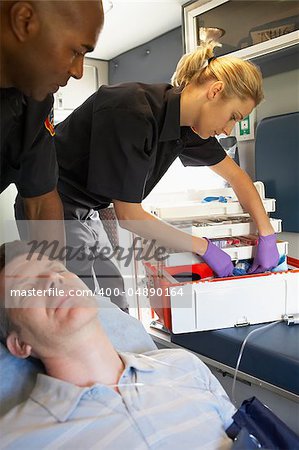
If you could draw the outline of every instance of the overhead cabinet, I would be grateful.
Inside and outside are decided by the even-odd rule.
[[[221,43],[222,47],[216,50],[217,56],[232,53],[236,56],[246,59],[254,58],[294,46],[299,43],[299,5],[297,1],[287,0],[283,1],[271,0],[246,1],[242,0],[198,0],[183,6],[184,16],[185,46],[187,52],[194,51],[204,40],[212,38]]]

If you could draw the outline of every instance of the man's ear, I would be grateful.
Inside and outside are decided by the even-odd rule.
[[[217,81],[210,84],[208,91],[208,97],[210,100],[218,98],[222,93],[224,89],[224,83],[221,81]]]
[[[12,30],[17,39],[21,42],[25,42],[29,38],[35,35],[39,29],[40,25],[38,16],[33,4],[29,2],[23,1],[25,2],[19,1],[14,4],[11,8],[10,13],[10,22]]]
[[[32,351],[32,347],[21,340],[18,334],[14,331],[12,332],[11,332],[7,338],[6,343],[8,349],[13,356],[24,359],[30,356]]]

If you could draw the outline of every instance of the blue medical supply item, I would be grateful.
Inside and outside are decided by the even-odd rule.
[[[233,271],[233,276],[237,276],[246,275],[248,271],[251,266],[251,260],[240,260],[242,261],[238,261]]]
[[[225,196],[215,196],[217,197],[211,196],[207,196],[209,197],[205,197],[202,201],[202,203],[207,203],[211,202],[216,201],[223,203],[227,203],[229,201],[227,200],[233,198],[229,196],[223,197]]]
[[[286,255],[281,255],[277,266],[270,271],[274,272],[278,272],[287,271],[288,269],[287,260]]]
[[[248,272],[250,268],[252,263],[252,259],[248,260],[241,260],[236,263],[233,272],[233,276],[240,276],[248,274]],[[288,269],[286,255],[280,255],[280,258],[276,267],[271,270],[271,272],[280,272],[287,271]]]
[[[233,417],[234,422],[226,431],[227,435],[236,442],[232,448],[233,450],[240,449],[262,448],[270,450],[275,449],[293,450],[299,448],[299,437],[268,408],[261,403],[255,396],[244,401]]]

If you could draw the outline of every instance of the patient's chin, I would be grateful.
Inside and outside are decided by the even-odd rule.
[[[79,330],[84,331],[85,326],[97,319],[98,315],[98,307],[86,306],[79,306],[68,308],[58,308],[55,312],[55,318],[57,329],[56,328],[57,334],[62,336],[71,335]]]

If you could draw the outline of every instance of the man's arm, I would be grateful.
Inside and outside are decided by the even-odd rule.
[[[259,235],[264,236],[269,235],[274,233],[274,230],[267,215],[260,197],[251,179],[246,172],[244,172],[228,155],[226,158],[216,165],[210,167],[213,171],[229,182],[244,209],[248,212],[257,225]]]
[[[25,213],[28,220],[63,220],[63,208],[61,200],[59,195],[56,189],[53,191],[40,196],[28,198],[23,198],[24,206]]]
[[[23,198],[25,216],[28,221],[29,235],[31,240],[36,240],[41,241],[45,240],[50,243],[54,241],[59,241],[59,245],[57,251],[61,248],[65,246],[65,238],[63,206],[59,195],[56,189],[52,191],[40,196],[29,198]]]

